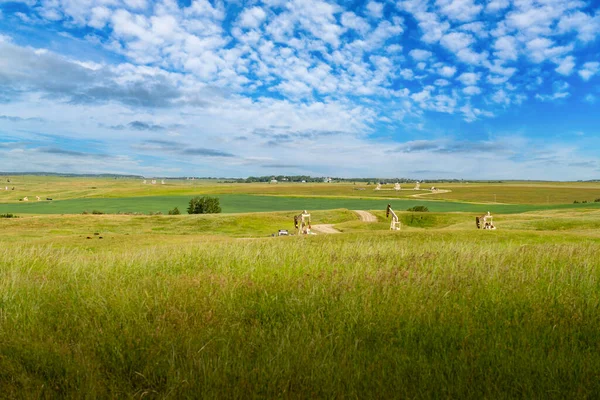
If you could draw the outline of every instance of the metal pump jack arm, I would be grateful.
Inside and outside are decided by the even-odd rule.
[[[392,219],[390,227],[390,230],[400,230],[401,228],[401,224],[396,214],[392,209],[390,204],[388,204],[386,212],[386,218],[389,218],[390,213],[392,215]]]
[[[305,209],[304,212],[298,215],[294,216],[294,224],[297,231],[297,234],[310,234],[311,226],[311,216]]]

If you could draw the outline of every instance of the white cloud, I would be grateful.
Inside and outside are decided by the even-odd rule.
[[[481,5],[475,4],[473,0],[436,0],[436,4],[439,8],[440,12],[452,20],[464,22],[471,21],[480,13],[483,8]]]
[[[600,62],[586,62],[585,64],[584,62],[582,69],[580,69],[578,73],[583,80],[586,81],[590,80],[593,76],[597,74],[600,69]]]
[[[368,15],[374,18],[382,18],[383,14],[383,10],[385,4],[374,1],[369,1],[366,6],[366,11]]]
[[[558,67],[555,69],[559,74],[567,76],[571,75],[572,72],[575,66],[575,58],[572,56],[568,56],[563,59],[558,61]]]
[[[117,104],[126,104],[130,113],[140,113],[132,104],[145,101],[142,94],[147,90],[155,108],[154,87],[165,93],[164,103],[204,116],[194,124],[213,126],[220,124],[218,116],[237,112],[236,106],[255,118],[263,118],[253,107],[264,106],[265,112],[276,114],[279,107],[293,114],[286,123],[306,129],[304,118],[312,118],[315,114],[298,112],[305,105],[317,105],[311,112],[332,102],[345,110],[359,110],[369,117],[353,116],[359,127],[349,135],[363,135],[371,129],[368,118],[423,128],[428,118],[424,110],[455,114],[472,121],[503,107],[519,105],[531,92],[539,94],[538,100],[548,101],[568,97],[568,88],[558,84],[550,91],[534,81],[542,76],[549,82],[577,71],[583,80],[590,80],[600,68],[591,61],[578,68],[574,58],[594,60],[598,15],[582,2],[575,0],[506,1],[440,0],[400,0],[396,4],[406,22],[400,18],[392,3],[370,1],[358,11],[345,4],[319,0],[271,0],[232,7],[220,1],[194,0],[187,7],[174,0],[149,1],[93,0],[53,0],[41,2],[27,15],[36,22],[59,21],[54,26],[67,28],[84,27],[90,32],[86,40],[111,57],[103,58],[92,52],[90,59],[127,60],[115,67],[91,63],[89,59],[74,60],[76,74],[114,74],[112,80],[102,81],[98,89],[112,93],[122,86],[136,94],[127,99],[124,92],[119,94]],[[231,125],[265,127],[242,116],[241,110]],[[53,48],[70,49],[65,33]],[[54,82],[53,76],[39,73],[48,82]],[[81,91],[89,95],[87,84],[81,84]],[[176,130],[184,138],[188,132]],[[267,106],[267,99],[278,99]],[[256,96],[266,99],[257,103]],[[369,104],[361,109],[356,104]],[[44,57],[43,49],[36,56]]]
[[[423,34],[421,38],[425,43],[434,43],[439,41],[445,33],[449,30],[451,25],[446,21],[440,21],[438,15],[434,13],[423,11],[420,6],[416,6],[419,10],[413,13],[413,15],[418,22],[418,25]],[[416,8],[410,1],[403,1],[400,6],[408,7],[408,9]],[[418,4],[421,0],[415,0]]]
[[[517,46],[517,42],[515,38],[511,36],[504,36],[497,38],[493,45],[495,50],[496,50],[494,54],[497,57],[504,60],[516,60],[518,56]]]
[[[400,75],[406,80],[411,80],[414,78],[414,74],[412,70],[408,69],[403,69],[400,71]]]
[[[352,12],[344,12],[341,17],[341,21],[343,26],[347,28],[353,29],[362,34],[367,33],[371,28],[370,24],[365,20]]]
[[[452,52],[456,53],[463,49],[467,48],[472,45],[475,41],[471,35],[463,32],[451,32],[441,38],[441,44],[446,48]]]
[[[483,22],[479,21],[477,22],[473,22],[464,24],[459,26],[458,29],[462,31],[470,32],[476,35],[477,37],[484,38],[488,36],[488,28]]]
[[[572,51],[573,47],[572,45],[560,46],[555,46],[552,40],[543,37],[539,37],[528,42],[526,45],[529,57],[534,63],[541,63],[548,59],[560,57]]]
[[[438,74],[446,78],[449,78],[455,75],[456,71],[456,68],[452,66],[449,66],[445,65],[438,69]]]
[[[111,15],[111,11],[107,8],[102,6],[99,6],[92,8],[90,18],[88,24],[90,27],[98,29],[102,29],[110,19]]]
[[[577,32],[578,39],[584,42],[589,42],[594,40],[600,33],[600,12],[597,11],[594,17],[588,15],[580,11],[576,11],[576,12],[563,15],[558,24],[559,33],[567,33],[573,31]]]
[[[260,7],[251,7],[253,8],[246,9],[241,13],[240,17],[240,25],[245,28],[258,28],[266,18],[266,14],[264,10]]]
[[[510,4],[508,0],[492,0],[490,1],[489,1],[486,7],[486,12],[491,13],[495,13],[499,11],[501,11],[507,8]]]
[[[551,101],[556,100],[563,99],[571,95],[567,90],[571,86],[567,82],[561,81],[557,81],[553,83],[553,94],[536,94],[535,98],[541,101]]]
[[[414,60],[419,61],[425,61],[429,59],[434,54],[431,52],[426,50],[418,49],[414,49],[409,52],[409,54]]]
[[[470,86],[474,85],[478,82],[480,78],[480,74],[478,73],[467,72],[460,75],[457,79],[458,80],[466,86]]]
[[[503,89],[500,89],[494,93],[492,97],[493,102],[507,106],[511,103],[510,97],[508,95]]]
[[[595,103],[597,99],[595,95],[591,94],[587,94],[584,98],[584,101],[590,104],[595,104]]]
[[[127,6],[133,9],[145,9],[147,8],[147,4],[146,0],[123,0]]]
[[[463,89],[463,93],[470,96],[472,95],[476,95],[481,93],[481,89],[479,87],[475,86],[468,86]]]
[[[557,92],[550,95],[536,94],[535,98],[541,101],[551,101],[568,97],[570,94],[567,92]]]
[[[459,60],[465,63],[476,65],[483,63],[487,59],[488,55],[486,52],[478,53],[472,50],[470,46],[476,42],[472,35],[462,32],[452,32],[443,36],[440,42],[442,46],[454,53]]]

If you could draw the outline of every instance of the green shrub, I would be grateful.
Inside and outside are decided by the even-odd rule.
[[[18,216],[10,213],[5,213],[7,214],[0,214],[0,218],[19,218]]]
[[[600,198],[598,198],[593,201],[595,202],[600,202]]]
[[[92,214],[97,215],[101,215],[106,213],[103,212],[98,210],[94,210],[93,209]]]
[[[429,212],[429,209],[425,206],[419,205],[421,206],[415,206],[411,208],[407,209],[407,211],[416,212]]]
[[[202,197],[196,197],[190,200],[188,209],[187,210],[188,214],[200,214],[217,213],[221,213],[221,209],[219,199],[215,197],[204,196]]]
[[[573,201],[573,204],[579,204],[579,202],[580,201],[577,200]]]
[[[168,215],[180,215],[181,213],[179,209],[177,208],[179,207],[175,207],[174,209],[168,211]]]

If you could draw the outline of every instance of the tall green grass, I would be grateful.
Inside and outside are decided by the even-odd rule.
[[[246,398],[250,397],[445,398],[594,398],[600,391],[600,264],[598,240],[539,233],[415,231],[251,240],[201,240],[193,244],[159,244],[139,247],[94,249],[14,244],[0,247],[0,385],[3,397],[80,398]]]

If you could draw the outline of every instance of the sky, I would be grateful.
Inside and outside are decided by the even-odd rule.
[[[273,175],[295,175],[432,179],[519,179],[574,180],[600,179],[600,1],[556,0],[464,0],[338,1],[310,0],[220,1],[198,0],[0,0],[0,171],[139,174],[148,177],[189,176],[238,177]]]

